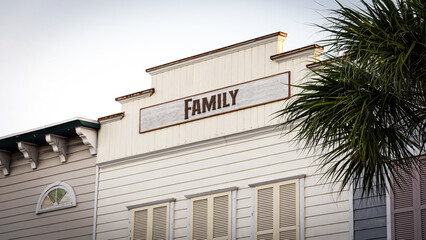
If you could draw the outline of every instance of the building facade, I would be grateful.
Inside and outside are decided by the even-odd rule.
[[[97,121],[78,118],[28,131],[7,136],[0,138],[0,166],[2,170],[0,177],[0,239],[26,239],[30,240],[65,239],[92,239],[94,222],[95,204],[97,133],[99,126]]]
[[[288,85],[301,83],[309,70],[306,65],[317,60],[322,49],[315,45],[283,53],[283,44],[286,34],[279,32],[148,69],[152,77],[152,89],[117,98],[122,105],[122,112],[100,120],[98,165],[100,169],[99,180],[97,227],[97,239],[146,239],[254,239],[350,239],[349,191],[338,192],[338,186],[322,181],[315,162],[315,154],[303,152],[292,140],[292,135],[283,135],[273,114],[285,106],[287,99],[297,90]]]
[[[286,129],[281,128],[275,113],[286,106],[288,99],[299,90],[291,86],[302,83],[319,58],[323,48],[313,45],[285,52],[282,47],[287,34],[278,32],[148,69],[152,79],[152,88],[116,98],[123,111],[94,121],[79,118],[0,138],[0,166],[3,172],[0,182],[0,239],[222,239],[289,239],[293,240],[346,239],[424,239],[426,235],[426,182],[424,173],[415,173],[413,178],[406,175],[407,185],[385,196],[362,197],[358,188],[350,187],[339,192],[340,184],[325,180],[315,161],[320,153],[306,151],[292,139],[295,134],[285,134]]]

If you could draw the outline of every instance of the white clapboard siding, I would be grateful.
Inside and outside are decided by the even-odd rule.
[[[279,129],[278,130],[248,137],[236,138],[218,146],[216,144],[184,150],[174,154],[142,159],[136,159],[127,163],[101,167],[99,191],[98,212],[98,239],[105,239],[115,238],[128,239],[128,211],[126,206],[169,198],[176,198],[174,217],[174,239],[186,239],[188,232],[188,200],[183,195],[192,194],[234,186],[239,187],[237,191],[236,212],[236,231],[237,239],[251,239],[252,189],[247,184],[306,174],[304,187],[305,197],[305,204],[304,208],[305,216],[305,239],[316,239],[319,235],[326,239],[347,239],[349,235],[349,214],[348,191],[343,191],[339,196],[338,189],[339,185],[334,186],[321,179],[316,167],[315,158],[297,150],[297,145],[285,137],[281,138]]]
[[[19,152],[12,154],[12,173],[6,177],[0,174],[0,239],[58,239],[62,238],[73,239],[91,239],[92,235],[95,180],[95,169],[96,157],[91,155],[88,148],[82,142],[80,138],[76,137],[69,140],[67,159],[67,163],[61,163],[57,154],[52,151],[52,147],[46,144],[39,147],[39,164],[37,169],[32,170],[29,163]],[[35,214],[36,207],[39,196],[48,185],[58,181],[62,181],[71,185],[75,192],[78,206],[61,210],[43,213],[38,215]]]
[[[278,53],[278,42],[270,42],[213,58],[200,62],[154,75],[152,79],[152,86],[156,90],[152,96],[137,99],[122,103],[122,110],[126,114],[122,120],[105,123],[99,133],[99,141],[103,143],[98,150],[98,161],[101,162],[148,152],[165,148],[225,135],[273,124],[277,122],[271,115],[282,107],[286,100],[268,104],[179,125],[165,128],[150,132],[139,134],[139,110],[142,108],[212,90],[284,72],[290,71],[291,84],[300,83],[308,71],[306,66],[313,57],[313,51],[309,51],[305,54],[280,63],[275,62],[270,60],[270,56]],[[298,89],[292,88],[292,94]]]

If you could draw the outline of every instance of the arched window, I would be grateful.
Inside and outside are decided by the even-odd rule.
[[[76,206],[76,199],[74,191],[70,185],[64,182],[55,182],[46,187],[40,196],[36,208],[36,214],[67,208]]]

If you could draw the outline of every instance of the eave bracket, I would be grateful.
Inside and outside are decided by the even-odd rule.
[[[65,137],[60,136],[52,134],[46,134],[45,137],[47,143],[52,146],[53,151],[59,154],[60,161],[63,163],[67,162],[66,161],[67,152],[68,148],[68,139]]]
[[[1,150],[0,151],[0,169],[2,169],[4,175],[6,176],[10,174],[10,169],[11,153],[7,151]]]
[[[19,150],[23,153],[25,159],[29,160],[30,164],[32,169],[36,169],[38,165],[38,145],[30,143],[24,142],[17,142]]]
[[[97,131],[93,129],[84,127],[76,127],[75,129],[78,136],[82,139],[83,143],[89,147],[89,150],[92,155],[96,155],[97,153]]]

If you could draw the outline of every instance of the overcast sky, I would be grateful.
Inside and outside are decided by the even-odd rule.
[[[248,0],[180,1],[106,0],[0,0],[0,137],[72,118],[77,116],[94,119],[121,111],[120,104],[113,100],[117,97],[150,88],[150,76],[144,69],[282,30],[288,34],[284,47],[285,51],[315,43],[323,36],[311,24],[323,22],[321,15],[327,15],[326,9],[334,8],[338,5],[332,0],[264,0],[254,1]],[[358,2],[347,0],[342,2],[351,5]]]

